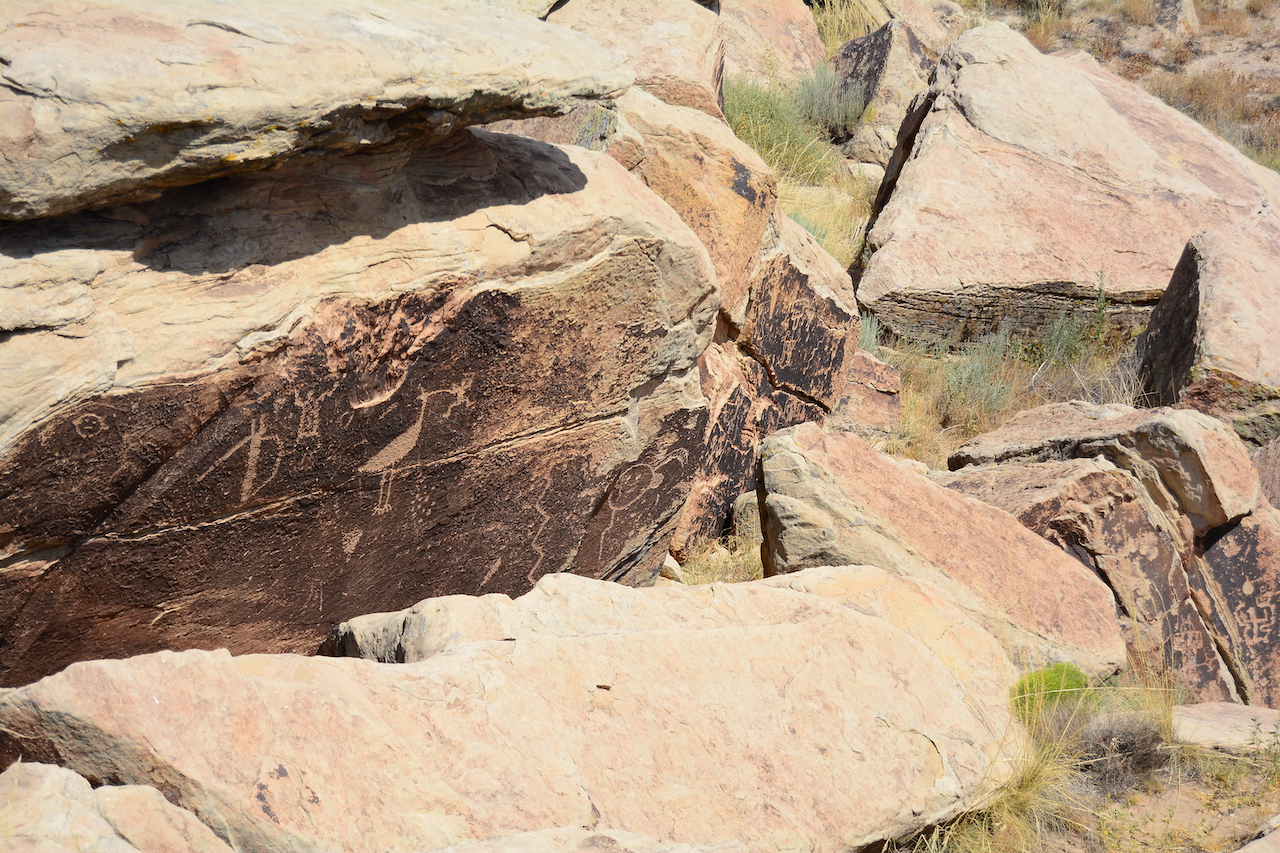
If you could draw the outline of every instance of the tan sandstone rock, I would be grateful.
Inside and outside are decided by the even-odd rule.
[[[1037,460],[1103,455],[1115,465],[1134,474],[1156,501],[1161,510],[1187,515],[1197,535],[1249,514],[1257,507],[1260,495],[1257,475],[1240,440],[1223,423],[1197,412],[1164,408],[1138,409],[1121,405],[1097,405],[1078,401],[1046,405],[1020,413],[1000,428],[964,443],[948,460],[951,469],[1010,460]]]
[[[811,10],[804,0],[721,0],[720,13],[726,36],[725,73],[731,75],[745,75],[767,83],[782,83],[793,82],[809,73],[826,59],[826,51]]]
[[[418,664],[386,665],[363,660],[257,655],[234,658],[223,652],[164,652],[123,661],[82,662],[32,685],[0,694],[4,754],[53,755],[85,777],[156,786],[239,849],[414,851],[556,827],[609,829],[698,846],[738,841],[747,849],[837,851],[908,833],[968,809],[1011,771],[1007,762],[1021,744],[1006,703],[1011,666],[995,640],[931,585],[864,567],[819,570],[753,584],[643,590],[569,577],[545,580],[539,588],[562,596],[559,614],[492,597],[477,602],[527,612],[526,631],[459,624],[468,633]]]
[[[1143,486],[1133,476],[1101,457],[971,466],[952,472],[936,472],[929,477],[935,482],[1013,514],[1027,528],[1063,549],[1099,575],[1115,593],[1131,661],[1152,673],[1169,670],[1194,701],[1240,700],[1236,683],[1215,642],[1214,634],[1204,623],[1190,588],[1187,569],[1194,560],[1193,543],[1185,542],[1181,514],[1163,512]]]
[[[713,845],[690,845],[673,842],[662,842],[646,837],[620,831],[568,827],[523,833],[507,837],[464,842],[427,853],[743,853],[744,848],[732,841]]]
[[[904,124],[903,162],[892,163],[877,204],[878,215],[868,237],[868,260],[858,274],[858,298],[887,328],[911,338],[976,337],[1006,323],[1019,333],[1030,333],[1063,310],[1097,305],[1101,287],[1109,322],[1129,328],[1140,327],[1163,292],[1186,241],[1199,230],[1240,225],[1280,197],[1280,176],[1262,169],[1210,132],[1130,83],[1104,71],[1088,55],[1045,56],[1003,24],[990,23],[963,33],[944,54],[927,98],[917,105],[918,124]]]
[[[628,68],[635,72],[635,84],[667,103],[694,108],[722,118],[723,100],[722,90],[725,56],[725,28],[717,12],[689,0],[650,0],[642,5],[621,0],[572,0],[548,14],[546,21],[580,31],[607,48]]]
[[[1071,660],[1097,673],[1112,671],[1124,661],[1125,652],[1111,592],[1078,562],[1025,529],[1008,513],[946,490],[873,450],[856,435],[826,431],[812,423],[777,432],[761,444],[765,573],[790,572],[813,565],[870,564],[902,576],[925,579],[944,588],[951,597],[994,628],[1020,667],[1035,668],[1057,660]]]
[[[293,157],[369,150],[403,134],[444,136],[463,126],[517,116],[561,113],[581,103],[619,95],[631,81],[631,74],[591,40],[518,14],[505,14],[461,0],[434,0],[429,6],[408,0],[378,0],[355,7],[330,0],[283,0],[245,10],[208,0],[163,5],[143,0],[111,0],[90,6],[59,0],[14,0],[0,10],[0,48],[6,83],[0,92],[0,219],[24,219],[155,198],[160,189],[273,166]]]
[[[1259,474],[1261,490],[1272,505],[1280,504],[1280,435],[1252,454],[1252,460],[1255,468]]]
[[[150,204],[9,227],[0,236],[0,276],[13,288],[62,305],[64,290],[40,282],[91,280],[92,314],[12,334],[0,347],[0,550],[9,561],[0,583],[4,684],[24,683],[80,659],[190,646],[311,652],[335,621],[452,591],[524,591],[545,572],[567,570],[644,582],[655,575],[698,457],[707,417],[695,364],[710,339],[717,306],[714,271],[702,245],[667,205],[606,155],[465,129],[442,144],[388,144],[366,154],[177,190]]]
[[[888,165],[910,105],[915,98],[926,91],[938,58],[937,53],[925,46],[909,25],[897,20],[893,20],[868,35],[845,44],[832,58],[835,73],[843,86],[861,88],[867,104],[863,119],[850,140],[841,146],[844,155],[852,160],[884,166]]]
[[[107,785],[94,790],[85,779],[66,769],[46,764],[16,762],[0,775],[0,805],[5,851],[41,853],[166,853],[230,853],[231,849],[193,814],[169,803],[155,787],[131,785]]]
[[[1263,445],[1280,434],[1280,344],[1276,339],[1274,320],[1280,310],[1280,219],[1266,214],[1240,228],[1196,234],[1187,244],[1163,299],[1152,313],[1150,325],[1138,346],[1146,391],[1160,404],[1189,406],[1232,423],[1238,435],[1255,445]]]
[[[1019,414],[1006,425],[961,447],[949,461],[958,471],[950,484],[1017,513],[1025,524],[1078,556],[1109,579],[1125,615],[1147,626],[1147,635],[1130,633],[1130,646],[1136,661],[1156,670],[1168,666],[1204,700],[1219,698],[1272,706],[1280,703],[1280,659],[1273,641],[1280,590],[1280,517],[1260,493],[1258,477],[1239,438],[1223,422],[1195,411],[1099,406],[1077,402],[1045,406]],[[1082,472],[1091,466],[1106,475],[1109,485]],[[1047,468],[1036,463],[1074,458],[1092,462],[1062,462]],[[1067,482],[1053,483],[1052,471],[1062,473]],[[1205,648],[1204,637],[1211,639],[1215,654]]]

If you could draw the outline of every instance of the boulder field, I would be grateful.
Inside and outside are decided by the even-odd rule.
[[[801,0],[465,0],[271,3],[15,0],[0,7],[0,845],[12,850],[704,853],[873,850],[981,807],[1023,766],[1028,736],[1010,709],[1010,686],[1028,670],[1070,661],[1099,679],[1135,665],[1165,670],[1211,708],[1279,705],[1280,391],[1272,344],[1280,265],[1280,178],[1081,54],[1044,56],[1002,24],[976,26],[949,0],[869,3],[869,34],[828,55]],[[864,315],[902,337],[960,341],[1007,323],[1023,334],[1082,304],[1119,329],[1145,328],[1136,357],[1153,409],[1062,402],[1026,412],[959,448],[945,473],[889,457],[868,443],[894,430],[901,408],[896,370],[858,348]],[[884,170],[863,255],[847,270],[780,207],[777,174],[724,122],[724,74],[789,85],[825,62],[870,104],[842,154]],[[764,579],[737,584],[654,583],[660,572],[749,515],[759,520]]]

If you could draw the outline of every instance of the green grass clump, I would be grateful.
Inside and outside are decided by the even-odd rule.
[[[1086,674],[1076,665],[1065,661],[1024,675],[1011,689],[1011,696],[1014,712],[1023,723],[1029,727],[1045,722],[1058,722],[1056,718],[1064,711],[1075,712],[1085,699],[1090,684]]]
[[[843,86],[829,65],[823,64],[799,80],[796,90],[796,103],[801,115],[810,126],[824,133],[830,142],[847,140],[859,123],[866,105],[863,89],[858,85]]]
[[[809,185],[820,185],[832,179],[841,168],[840,158],[818,129],[805,120],[794,94],[784,89],[767,85],[742,77],[728,77],[724,83],[725,117],[735,134],[755,150],[767,164],[779,174]]]

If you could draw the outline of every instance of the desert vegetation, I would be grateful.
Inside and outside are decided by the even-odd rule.
[[[860,89],[841,87],[829,67],[823,66],[792,85],[730,76],[724,86],[726,118],[737,136],[753,147],[778,175],[780,204],[790,217],[808,230],[831,255],[847,267],[860,251],[876,185],[850,172],[834,143],[846,139],[859,122],[866,103]]]
[[[1249,748],[1233,752],[1211,750],[1177,740],[1172,713],[1179,691],[1160,668],[1139,667],[1115,679],[1093,685],[1075,664],[1061,663],[1026,675],[1012,687],[1010,701],[1026,742],[1009,781],[994,790],[983,807],[890,848],[895,853],[1022,853],[1026,851],[1133,853],[1140,851],[1232,851],[1250,839],[1280,803],[1280,733],[1257,728]]]

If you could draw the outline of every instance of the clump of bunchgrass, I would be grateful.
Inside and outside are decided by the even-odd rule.
[[[827,49],[829,56],[849,41],[867,35],[883,23],[876,10],[877,4],[869,0],[816,0],[811,5],[820,36]]]
[[[725,118],[735,134],[757,152],[766,163],[780,175],[804,184],[821,185],[832,179],[842,167],[840,158],[821,132],[805,121],[793,94],[787,90],[742,77],[731,76],[724,81]]]
[[[916,459],[936,468],[944,467],[949,454],[973,436],[996,429],[1015,414],[1047,403],[1080,400],[1101,404],[1115,403],[1137,405],[1142,399],[1133,340],[1112,330],[1107,321],[1107,305],[1102,289],[1095,305],[1061,312],[1044,323],[1034,337],[1015,337],[1006,328],[968,342],[954,343],[893,338],[872,351],[898,369],[902,381],[900,426],[880,449],[891,454]]]
[[[847,85],[837,78],[830,65],[823,63],[799,80],[795,90],[796,104],[803,119],[811,126],[825,133],[830,141],[841,142],[848,139],[858,124],[866,105],[863,89],[860,85],[852,84]]]
[[[734,583],[761,579],[764,575],[759,536],[746,532],[732,534],[721,540],[705,543],[691,550],[681,568],[680,574],[683,582],[689,585],[698,585],[719,582]]]

